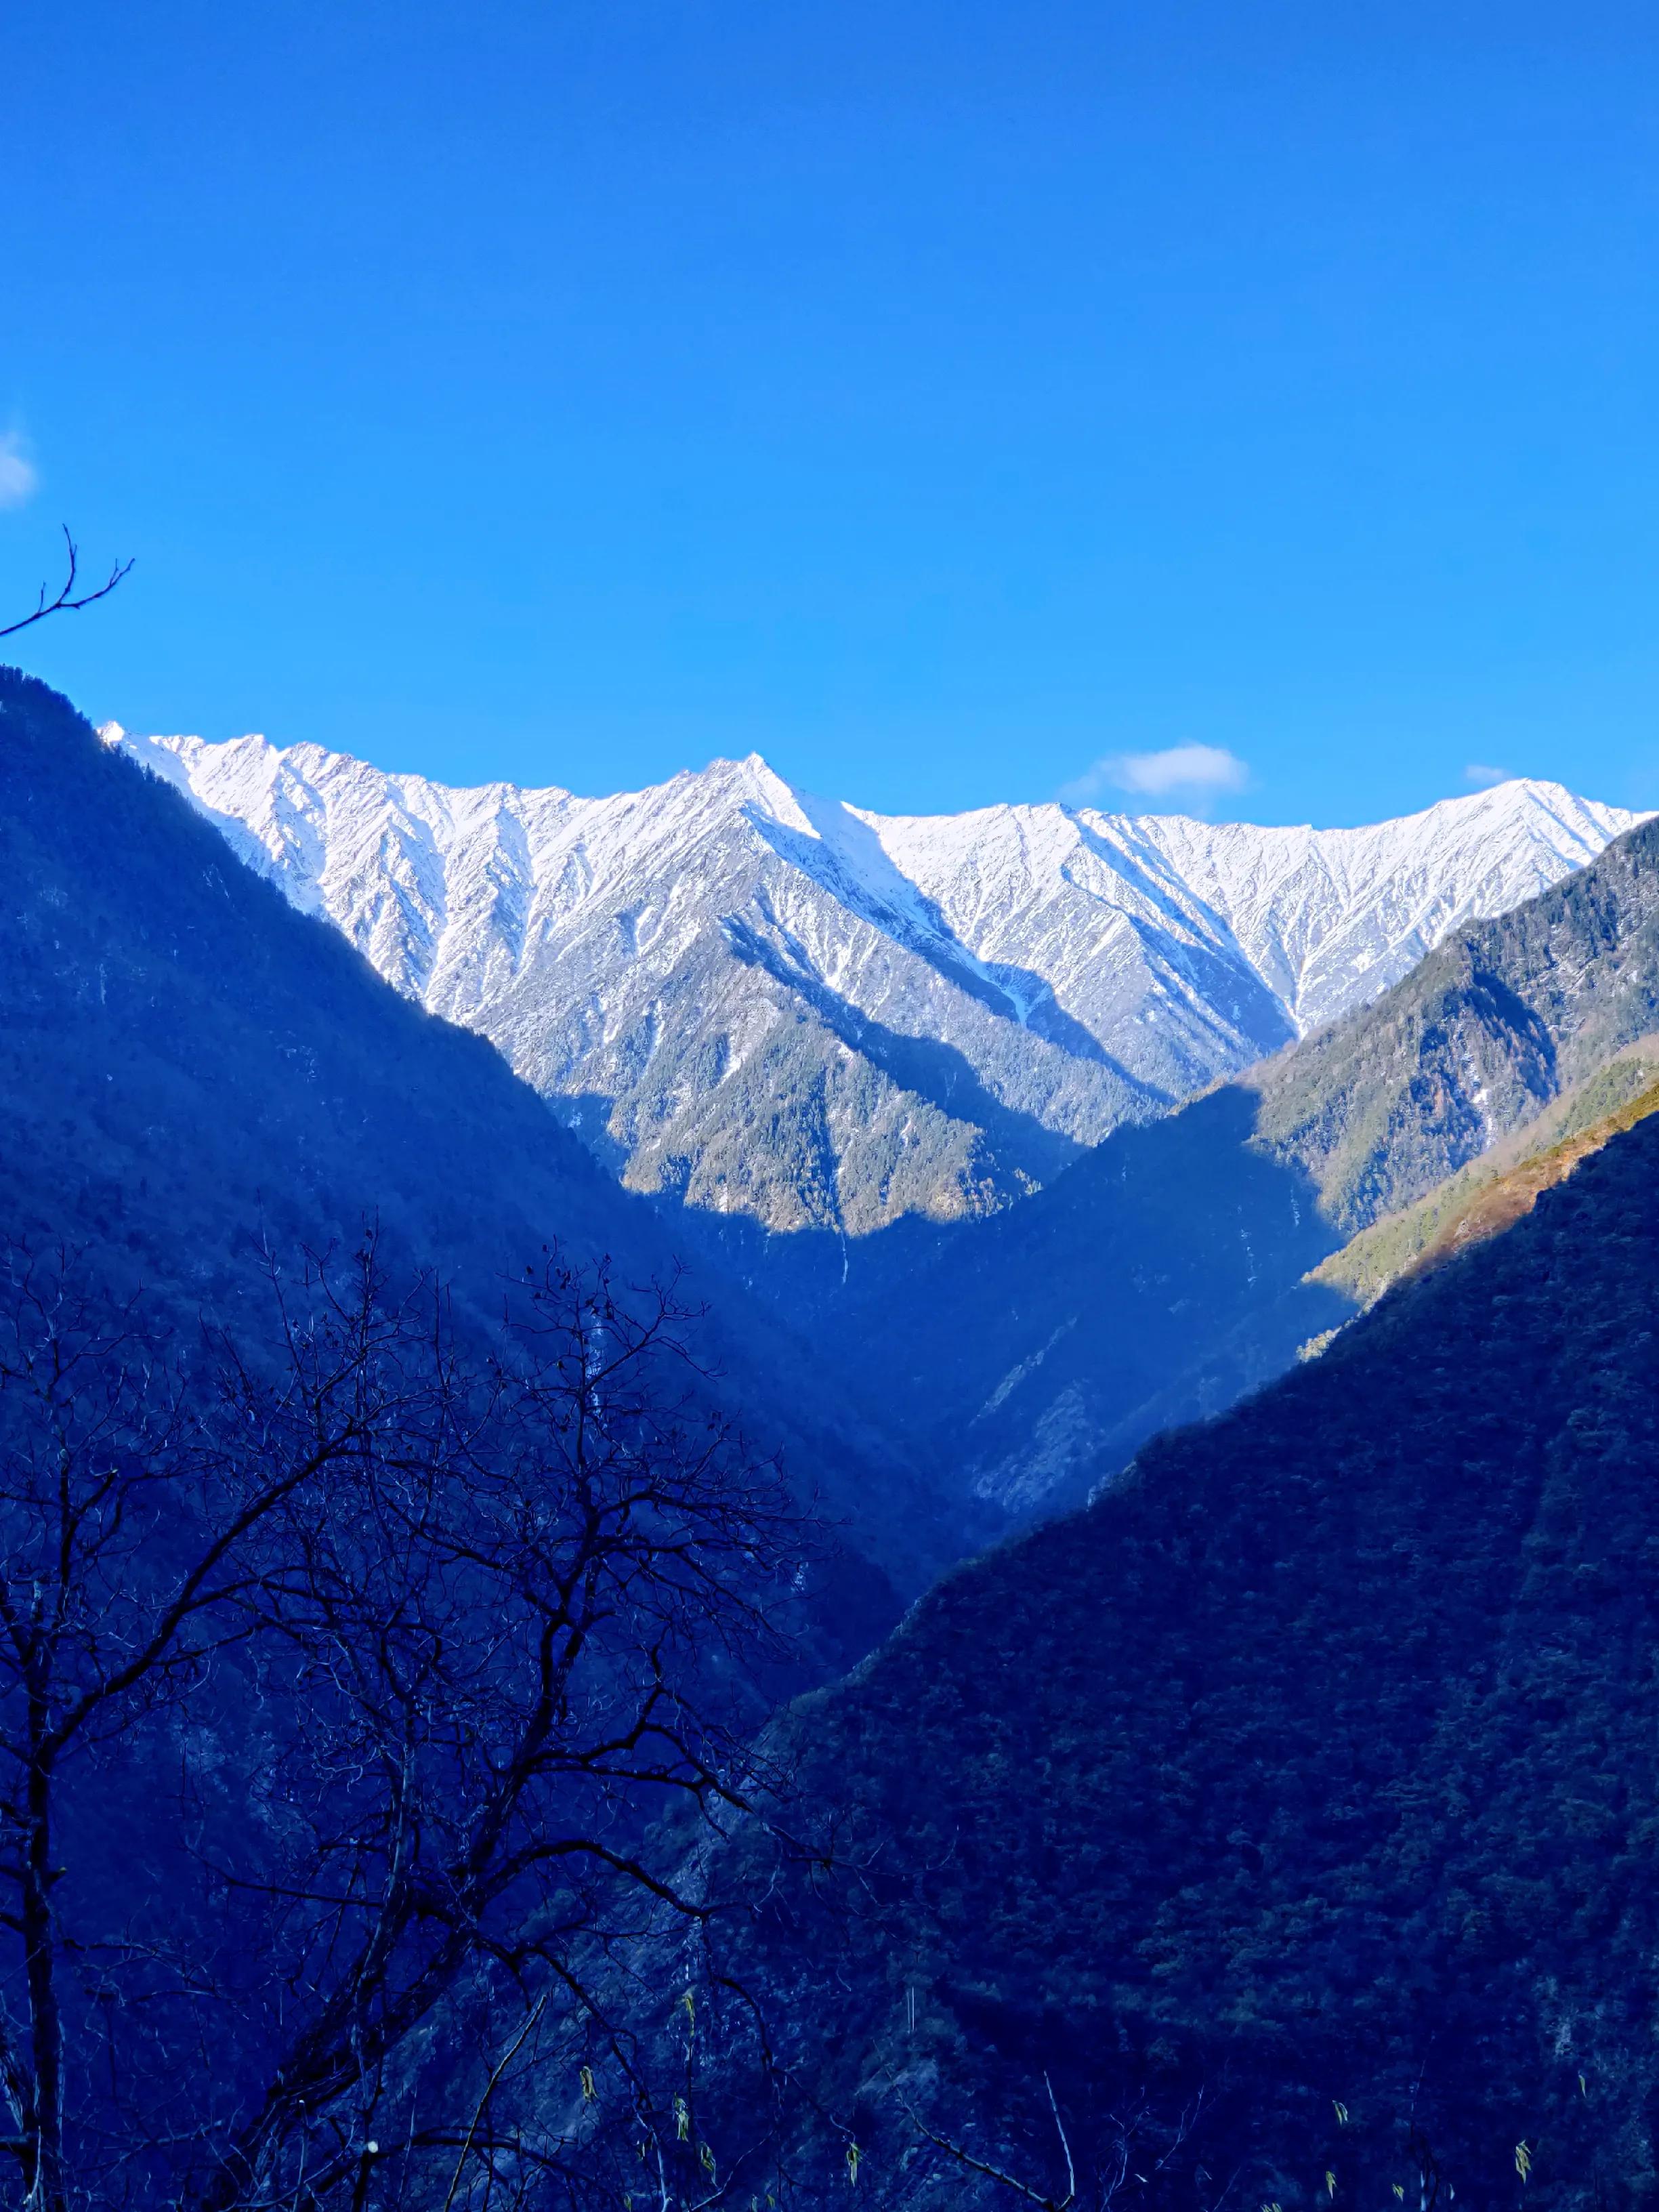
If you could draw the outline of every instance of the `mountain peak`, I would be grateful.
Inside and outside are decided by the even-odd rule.
[[[305,908],[330,915],[387,978],[434,1012],[481,1029],[631,1182],[782,1226],[869,1229],[909,1210],[946,1215],[1000,1206],[1127,1119],[1144,1118],[1378,994],[1460,922],[1516,904],[1586,862],[1638,817],[1540,782],[1461,795],[1407,818],[1353,829],[1272,828],[1040,805],[996,805],[959,815],[892,817],[799,792],[755,751],[608,799],[504,785],[456,789],[310,746],[136,737],[112,728],[109,738],[182,787],[240,853]]]

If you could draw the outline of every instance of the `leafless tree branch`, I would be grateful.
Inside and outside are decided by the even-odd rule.
[[[193,1361],[173,1352],[140,1310],[91,1296],[72,1255],[0,1267],[0,1984],[18,1990],[16,2027],[0,2011],[0,2079],[30,2212],[149,2189],[202,2212],[346,2212],[369,2201],[374,2113],[409,2106],[398,2154],[419,2162],[421,2202],[466,2195],[469,2160],[493,2191],[501,2162],[562,2161],[566,2152],[490,2118],[507,2093],[491,2064],[477,2106],[478,2036],[435,2090],[419,2070],[437,2022],[508,1993],[524,2010],[514,2057],[558,1990],[562,2048],[601,2018],[587,1978],[672,1926],[701,1930],[715,1908],[679,1871],[685,1847],[652,1840],[654,1812],[676,1799],[712,1821],[747,1813],[763,1771],[723,1706],[749,1656],[766,1650],[799,1551],[799,1517],[774,1469],[750,1459],[690,1381],[672,1296],[617,1298],[605,1275],[549,1267],[525,1286],[516,1325],[494,1352],[463,1348],[441,1286],[428,1279],[394,1294],[373,1237],[347,1265],[308,1258],[295,1276],[271,1268],[275,1333],[251,1352],[210,1330]],[[85,1925],[85,1807],[153,1785],[156,1748],[179,1745],[177,1834],[150,1806],[137,1817],[192,1901],[188,1910],[138,1904],[125,1929]],[[216,1776],[232,1744],[249,1763],[228,1798]],[[700,2202],[725,2193],[706,2166]]]
[[[1049,2077],[1044,2073],[1044,2086],[1067,2171],[1065,2195],[1055,2197],[1028,2185],[1005,2170],[975,2156],[963,2146],[932,2130],[907,2100],[895,2077],[890,2076],[890,2084],[896,2100],[919,2135],[964,2168],[998,2183],[1042,2208],[1042,2212],[1068,2212],[1076,2202],[1077,2185],[1072,2154]]]
[[[66,578],[55,596],[48,601],[46,583],[40,586],[36,609],[21,618],[0,628],[0,638],[9,636],[58,612],[78,611],[104,598],[112,592],[135,565],[132,557],[115,565],[106,580],[96,588],[75,595],[79,576],[79,551],[66,525],[62,526],[67,556]]]

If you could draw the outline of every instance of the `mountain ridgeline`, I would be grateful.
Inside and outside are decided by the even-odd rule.
[[[1460,929],[1373,1010],[1305,1042],[1260,1075],[1261,1140],[1279,1158],[1297,1162],[1316,1179],[1333,1223],[1350,1234],[1414,1201],[1499,1138],[1525,1126],[1557,1097],[1659,1025],[1659,830],[1649,823],[1618,839],[1594,865],[1506,915]]]
[[[108,738],[180,785],[237,850],[305,909],[329,915],[399,990],[493,1038],[513,1066],[630,1186],[781,1232],[818,1229],[855,1238],[908,1216],[951,1221],[1005,1209],[1121,1125],[1143,1121],[1377,995],[1464,919],[1504,911],[1585,863],[1638,817],[1547,784],[1516,782],[1364,830],[1264,829],[1047,805],[994,807],[953,817],[890,817],[794,790],[755,757],[609,799],[499,785],[456,790],[309,746],[129,737],[112,725]]]
[[[611,801],[498,787],[458,792],[309,748],[135,738],[109,736],[170,780],[296,903],[331,917],[404,993],[483,1030],[605,1161],[672,1212],[679,1245],[811,1339],[815,1360],[922,1471],[962,1546],[1079,1500],[1161,1425],[1221,1410],[1353,1311],[1344,1279],[1304,1279],[1359,1229],[1427,1192],[1644,1029],[1646,842],[1557,883],[1636,817],[1522,783],[1363,831],[1266,830],[1036,807],[921,822],[882,817],[805,798],[752,760]],[[1279,1056],[1170,1117],[1164,1107],[1279,1045]]]
[[[152,811],[163,798],[119,757],[129,751],[175,784],[295,903],[332,917],[403,993],[482,1027],[566,1120],[586,1111],[561,1087],[590,1079],[550,1042],[574,1018],[601,1058],[640,1029],[640,1082],[676,1099],[662,1143],[698,1168],[672,1204],[631,1202],[481,1060],[460,1099],[495,1081],[515,1133],[462,1142],[445,1077],[407,1088],[337,1195],[306,1186],[331,1153],[270,1127],[306,1053],[349,1058],[328,1096],[388,1096],[390,1001],[345,1020],[309,1009],[318,1037],[283,1048],[286,1078],[171,1155],[179,1166],[241,1148],[242,1216],[268,1204],[286,1231],[311,1212],[338,1226],[356,1202],[419,1208],[417,1244],[446,1254],[538,1241],[543,1220],[580,1244],[648,1256],[697,1254],[738,1395],[767,1432],[798,1437],[805,1478],[904,1589],[996,1532],[1078,1502],[1162,1425],[1222,1410],[1351,1315],[1355,1290],[1328,1262],[1345,1241],[1432,1190],[1656,1024],[1655,826],[1604,841],[1626,817],[1545,786],[1514,786],[1367,832],[1276,832],[1014,808],[939,822],[897,822],[803,799],[753,762],[616,802],[505,789],[458,793],[306,748],[112,739],[106,747]],[[1043,1135],[987,1217],[958,1190],[937,1223],[927,1055],[957,1054],[980,1103],[951,1126],[964,1163],[1015,1096],[994,1068],[1018,1066],[1027,1128]],[[1451,933],[1377,998],[1170,1115],[1156,1101],[1375,988],[1449,927]],[[696,1178],[725,1154],[783,1192],[822,1172],[834,1200],[795,1214]],[[84,945],[86,972],[124,960],[167,906],[115,924],[116,955]],[[220,880],[246,900],[242,871],[209,846],[177,882]],[[813,1136],[789,1103],[840,1097],[846,1129]],[[718,1073],[687,1087],[659,1056],[671,1033]],[[1592,864],[1495,918],[1460,921],[1600,851]],[[1211,1017],[1225,992],[1266,1010],[1223,1036]],[[1080,1121],[1054,1121],[1075,1084],[1108,1085]],[[392,1131],[428,1113],[388,1176],[378,1162]],[[424,1060],[465,1053],[453,1030],[427,1024]],[[532,1198],[531,1159],[557,1161],[557,1188]],[[134,1145],[132,1113],[84,1153]],[[63,927],[97,903],[80,888],[65,890]],[[1121,1125],[1064,1167],[1064,1153],[1115,1119]],[[878,1194],[873,1214],[844,1203],[854,1184]],[[1180,1001],[1185,1057],[1165,1054]],[[149,1168],[120,1176],[129,1206]],[[769,1234],[754,1213],[804,1225]],[[298,1172],[269,1172],[285,1145]]]

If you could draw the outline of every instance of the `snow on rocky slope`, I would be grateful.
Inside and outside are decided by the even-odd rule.
[[[786,1229],[815,1224],[860,1233],[913,1211],[940,1219],[993,1208],[1048,1176],[1123,1119],[1145,1117],[1379,994],[1460,921],[1505,910],[1585,863],[1639,817],[1542,782],[1516,781],[1371,828],[1318,831],[1011,805],[948,817],[887,817],[797,792],[753,756],[600,799],[500,784],[457,790],[307,745],[129,735],[112,724],[104,734],[179,787],[298,906],[331,918],[391,981],[435,1012],[479,1029],[629,1182]]]

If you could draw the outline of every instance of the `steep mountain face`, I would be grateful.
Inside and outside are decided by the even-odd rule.
[[[0,974],[0,1193],[9,1236],[87,1248],[117,1283],[169,1290],[186,1329],[202,1310],[242,1328],[262,1313],[257,1248],[352,1246],[373,1216],[402,1261],[439,1268],[481,1317],[500,1314],[502,1283],[555,1242],[574,1258],[609,1253],[623,1282],[667,1278],[677,1255],[659,1210],[617,1185],[482,1039],[427,1015],[387,987],[333,928],[301,915],[234,857],[179,794],[104,744],[64,699],[13,670],[0,670],[0,861],[7,925]],[[759,1452],[780,1449],[803,1490],[818,1494],[831,1520],[820,1617],[829,1656],[842,1661],[866,1647],[907,1595],[973,1540],[973,1531],[851,1406],[776,1316],[724,1285],[700,1340],[722,1399]]]
[[[1592,858],[1635,817],[1547,784],[1515,783],[1365,830],[1314,831],[1012,805],[946,818],[884,817],[793,790],[753,756],[636,793],[598,799],[501,786],[457,791],[307,746],[128,736],[111,725],[109,739],[173,781],[299,906],[333,920],[390,981],[432,1011],[479,1029],[629,1184],[782,1230],[816,1226],[856,1236],[911,1213],[944,1221],[991,1212],[1054,1176],[1117,1125],[1143,1120],[1382,992],[1459,922],[1511,907]]]
[[[1315,1037],[1260,1074],[1261,1139],[1280,1158],[1300,1164],[1317,1182],[1330,1218],[1350,1233],[1414,1201],[1499,1139],[1528,1124],[1555,1097],[1659,1025],[1659,830],[1650,823],[1619,839],[1595,864],[1513,912],[1457,932],[1371,1012]]]
[[[818,1327],[833,1358],[933,1462],[1012,1522],[1077,1502],[1160,1427],[1215,1413],[1289,1365],[1299,1347],[1345,1319],[1366,1296],[1364,1255],[1347,1271],[1319,1264],[1371,1224],[1379,1252],[1406,1248],[1424,1222],[1387,1226],[1400,1208],[1462,1202],[1453,1178],[1494,1146],[1582,1095],[1587,1121],[1615,1110],[1642,1085],[1640,1046],[1659,1025],[1659,823],[1644,823],[1619,840],[1589,867],[1506,915],[1462,927],[1382,999],[1154,1126],[1119,1131],[1024,1206],[996,1219],[925,1231],[907,1224],[854,1248],[846,1282],[829,1266]],[[1553,1116],[1540,1139],[1570,1137],[1575,1124]]]
[[[1659,2165],[1659,2072],[1650,2025],[1659,1990],[1659,1360],[1651,1320],[1659,1267],[1659,1121],[1613,1139],[1510,1231],[1389,1296],[1323,1355],[1216,1423],[1163,1438],[1093,1506],[949,1577],[853,1680],[804,1704],[787,1731],[803,1802],[837,1807],[840,1884],[785,1859],[765,1909],[732,1933],[726,1969],[763,2004],[790,2081],[804,2092],[791,2203],[828,2205],[845,2140],[860,2146],[860,2189],[875,2205],[988,2206],[1005,2192],[939,2144],[951,2142],[1058,2203],[1065,2166],[1042,2086],[1048,2075],[1077,2161],[1079,2205],[1245,2204],[1516,2203],[1537,2192],[1555,2206],[1649,2204]],[[698,2122],[719,2149],[751,2124],[736,2086],[748,2033],[734,2013]],[[720,1893],[771,1878],[773,1847],[746,1830],[710,1875]]]

